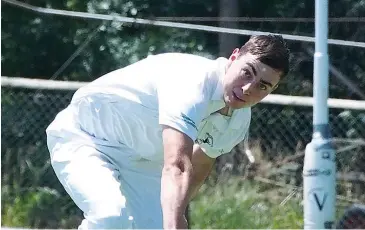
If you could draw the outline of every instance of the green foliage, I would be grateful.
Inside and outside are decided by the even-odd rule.
[[[15,7],[5,3],[2,8],[2,75],[36,78],[50,78],[90,36],[90,40],[75,59],[60,74],[59,79],[89,81],[105,73],[136,61],[150,54],[166,52],[186,52],[198,54],[213,58],[218,56],[219,45],[218,34],[191,30],[170,28],[146,25],[83,19],[40,14]],[[108,0],[97,1],[93,0],[78,1],[74,0],[33,0],[27,2],[33,5],[73,11],[77,11],[142,18],[191,16],[200,17],[219,17],[219,1],[174,1],[160,0],[156,1],[138,0],[124,0],[120,1]],[[292,52],[291,64],[292,68],[291,74],[283,80],[275,93],[312,96],[313,58],[307,51],[314,48],[313,43],[287,41]],[[246,17],[303,17],[312,18],[314,14],[314,4],[312,0],[303,1],[299,4],[290,0],[278,1],[263,0],[261,1],[239,1],[239,16]],[[365,88],[364,65],[365,49],[358,49],[333,45],[329,45],[329,51],[330,61],[350,80],[356,84],[362,92]],[[269,22],[241,22],[237,24],[240,29],[268,31],[268,32],[314,36],[314,22],[283,22],[271,21]],[[329,22],[329,38],[358,41],[365,41],[365,28],[359,23]],[[329,9],[330,17],[359,17],[365,14],[365,7],[364,0],[352,1],[334,0],[329,2]],[[336,98],[346,98],[359,99],[351,90],[344,86],[343,82],[334,77],[330,82],[330,96]],[[205,23],[200,21],[195,23],[219,26],[219,21]],[[248,36],[238,36],[241,44],[248,40]]]
[[[189,215],[190,225],[192,229],[299,229],[303,228],[303,216],[302,193],[298,192],[288,200],[285,199],[291,191],[285,188],[266,186],[259,182],[247,180],[242,180],[240,177],[232,177],[229,179],[224,179],[212,186],[207,183],[204,184],[197,197],[190,203]],[[336,220],[340,219],[349,204],[337,203],[336,208]]]
[[[4,4],[2,11],[2,20],[3,24],[2,33],[2,63],[4,67],[2,71],[2,75],[36,78],[51,78],[71,55],[88,41],[77,57],[61,73],[58,79],[86,81],[91,81],[96,77],[115,69],[127,65],[145,57],[151,53],[169,52],[173,51],[178,52],[203,53],[205,43],[202,36],[193,36],[193,31],[129,24],[125,23],[93,20],[87,20],[38,14]],[[48,7],[66,10],[98,13],[111,15],[116,14],[131,17],[148,17],[168,12],[175,3],[162,1],[107,1],[77,1],[65,0],[61,1],[46,0],[39,2],[34,1],[30,3],[42,7]],[[200,9],[204,9],[201,4]]]
[[[243,229],[254,229],[258,228],[262,229],[273,228],[302,228],[303,224],[303,215],[300,200],[295,198],[281,206],[280,203],[285,197],[276,197],[267,192],[259,192],[259,185],[248,182],[242,183],[235,179],[232,179],[227,182],[219,184],[213,187],[203,187],[197,198],[190,205],[190,212],[191,228],[206,229],[234,229],[238,228]]]
[[[64,17],[40,14],[2,3],[2,76],[9,76],[50,79],[71,55],[86,43],[79,54],[60,74],[57,79],[64,80],[90,81],[107,72],[127,65],[148,55],[166,52],[186,52],[198,54],[211,58],[217,57],[219,46],[218,34],[181,29]],[[75,227],[80,215],[57,180],[50,166],[44,130],[60,109],[66,106],[73,92],[57,92],[2,88],[2,138],[2,196],[3,200],[2,219],[4,225],[23,227],[54,227]],[[268,199],[268,195],[260,192],[256,185],[235,185],[233,181],[230,186],[204,190],[205,194],[200,196],[193,203],[193,227],[241,228],[248,227],[272,228],[301,227],[301,208],[298,200],[292,200],[280,207],[277,200]],[[24,2],[37,6],[67,10],[142,18],[189,16],[210,17],[219,17],[219,1],[207,0],[153,0],[28,0]],[[311,136],[310,112],[304,113],[303,108],[293,109],[273,105],[266,107],[255,106],[254,114],[263,114],[256,123],[251,124],[250,138],[266,148],[260,148],[265,164],[304,149],[303,143],[307,143]],[[315,47],[310,43],[288,41],[292,54],[292,73],[282,81],[275,93],[312,96],[313,65],[313,58],[306,50]],[[266,0],[256,1],[239,1],[239,17],[314,17],[314,5],[312,0],[298,2],[289,0],[277,1]],[[365,88],[365,49],[359,49],[329,45],[330,60],[346,77],[352,81],[364,92]],[[363,112],[330,110],[330,121],[340,121],[342,126],[331,127],[336,137],[353,138],[365,135],[363,127],[365,116]],[[249,22],[239,23],[238,28],[242,29],[314,36],[314,23],[274,22]],[[365,41],[365,27],[357,23],[329,23],[329,38],[358,41]],[[330,17],[358,17],[365,14],[365,0],[332,0],[329,6]],[[330,96],[337,98],[359,99],[338,80],[330,75]],[[339,158],[338,166],[354,170],[363,171],[364,156],[347,154]],[[280,125],[282,131],[274,135],[262,133],[262,125]],[[302,122],[296,122],[292,119],[293,115],[302,117]],[[249,36],[239,36],[242,44],[247,40]],[[197,23],[218,26],[219,22]],[[278,116],[269,116],[274,110]],[[364,149],[357,149],[356,152],[362,153]],[[245,165],[237,161],[239,166]]]
[[[257,182],[247,180],[243,181],[240,177],[231,177],[231,179],[225,179],[212,186],[211,181],[207,181],[203,186],[198,195],[190,204],[189,215],[190,225],[192,229],[260,229],[300,229],[303,225],[303,211],[301,193],[284,202],[285,197],[291,192],[286,189],[274,187],[263,189],[265,186]],[[82,214],[79,209],[75,206],[67,195],[63,195],[55,190],[47,188],[42,188],[23,190],[2,186],[2,209],[1,218],[3,226],[16,227],[43,228],[76,228],[82,219]],[[343,214],[345,206],[337,206],[337,219]]]
[[[80,212],[75,207],[67,196],[62,196],[58,191],[44,187],[42,188],[31,188],[28,190],[22,190],[14,188],[10,188],[9,186],[3,186],[1,190],[2,202],[2,209],[1,218],[2,226],[38,228],[49,228],[53,229],[60,228],[74,228],[81,220]]]

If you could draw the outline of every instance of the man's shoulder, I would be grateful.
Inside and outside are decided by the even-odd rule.
[[[171,81],[171,83],[180,85],[182,87],[186,86],[190,88],[193,85],[204,87],[210,85],[215,85],[214,83],[216,80],[213,74],[216,68],[216,64],[215,60],[205,57],[197,55],[185,53],[165,53],[161,54],[154,55],[150,57],[155,67],[159,66],[162,67],[158,69],[160,75],[160,79],[163,79],[164,83]]]
[[[172,62],[177,61],[177,62],[184,61],[184,63],[179,63],[182,64],[190,64],[188,63],[196,64],[207,63],[212,63],[214,60],[209,57],[200,55],[187,53],[171,52],[166,52],[168,53],[163,53],[151,55],[150,55],[146,58],[151,58],[157,60]]]

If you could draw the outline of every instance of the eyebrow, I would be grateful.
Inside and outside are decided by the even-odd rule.
[[[261,79],[260,82],[264,84],[269,85],[272,89],[273,85],[269,82]]]
[[[246,64],[249,65],[251,67],[252,71],[256,77],[257,73],[257,72],[253,64],[249,63]]]

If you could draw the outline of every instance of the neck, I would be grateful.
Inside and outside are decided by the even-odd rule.
[[[231,114],[230,113],[230,109],[228,105],[225,106],[225,107],[217,111],[219,112],[219,113],[226,116],[230,116]]]

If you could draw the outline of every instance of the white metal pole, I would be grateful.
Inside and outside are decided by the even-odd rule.
[[[316,125],[324,124],[328,124],[328,108],[327,104],[328,94],[328,61],[327,41],[328,35],[328,0],[315,0],[315,43],[314,66],[314,88],[313,95],[315,99],[314,103],[313,112],[313,124]]]
[[[328,0],[315,0],[315,43],[314,66],[314,86],[313,95],[314,99],[313,110],[313,132],[312,141],[306,147],[303,172],[304,222],[304,229],[329,229],[333,228],[335,219],[335,197],[336,191],[335,186],[336,182],[335,177],[336,173],[335,160],[335,153],[331,143],[331,138],[328,121],[328,107],[327,103],[328,95],[328,66],[329,64],[327,46],[328,46]]]

